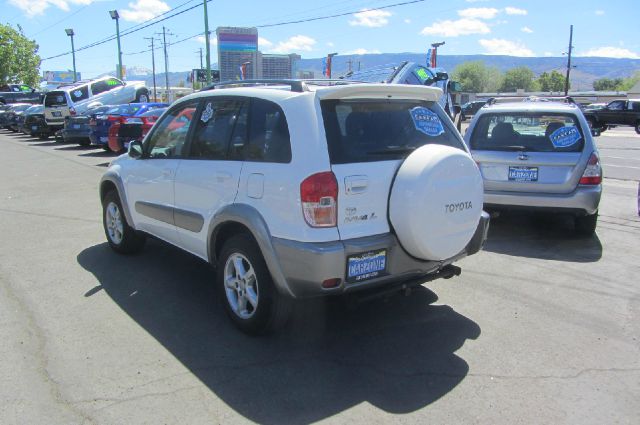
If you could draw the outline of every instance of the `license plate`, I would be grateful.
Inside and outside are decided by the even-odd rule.
[[[377,250],[365,253],[357,254],[347,257],[347,282],[358,282],[377,277],[385,273],[386,267],[386,249]]]
[[[509,168],[508,179],[511,181],[530,182],[538,180],[538,167],[533,167],[511,166]]]
[[[61,117],[61,112],[57,111],[52,111],[52,116],[57,117]]]
[[[36,131],[38,127],[34,125],[32,126],[31,127],[32,131]]]
[[[108,137],[100,137],[100,142],[108,142]]]
[[[78,124],[73,124],[72,128],[75,129],[80,129],[80,125]]]

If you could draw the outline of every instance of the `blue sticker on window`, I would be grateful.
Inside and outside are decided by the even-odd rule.
[[[549,135],[550,140],[555,148],[564,148],[572,146],[580,140],[582,136],[576,127],[561,127]]]
[[[435,137],[444,133],[444,128],[442,122],[436,113],[425,107],[415,107],[410,111],[413,122],[416,129],[417,130],[429,136]]]

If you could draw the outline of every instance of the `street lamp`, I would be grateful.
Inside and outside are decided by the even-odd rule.
[[[117,10],[110,10],[109,13],[111,18],[116,21],[117,40],[118,52],[118,67],[117,74],[119,79],[123,80],[122,69],[122,57],[120,40],[119,25],[119,15]]]
[[[76,82],[77,80],[76,64],[75,57],[74,36],[74,30],[72,29],[65,29],[66,34],[71,38],[72,53],[73,63],[73,81]]]
[[[339,54],[336,52],[332,53],[330,53],[328,54],[326,62],[327,62],[326,67],[326,75],[328,79],[331,79],[332,75],[332,58]]]
[[[431,46],[433,48],[431,58],[431,67],[436,69],[437,65],[437,48],[445,44],[445,41],[440,42],[432,43]]]

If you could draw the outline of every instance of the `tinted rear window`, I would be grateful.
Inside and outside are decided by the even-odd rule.
[[[67,105],[66,97],[65,96],[65,92],[61,91],[53,91],[46,94],[44,103],[46,107],[47,106]]]
[[[503,113],[499,114],[485,114],[479,119],[470,139],[471,150],[512,151],[557,152],[581,152],[584,145],[584,137],[576,117],[570,114],[518,113]]]
[[[433,102],[405,100],[329,100],[321,103],[331,162],[335,164],[392,160],[406,158],[414,149],[427,144],[439,144],[464,149],[461,140],[440,108]]]
[[[155,108],[157,109],[152,109],[148,111],[141,114],[140,116],[143,117],[155,116],[158,117],[168,109],[166,108]]]
[[[107,111],[107,114],[112,115],[132,115],[136,112],[141,109],[141,106],[137,105],[132,105],[127,104],[123,105],[119,105],[112,108]]]

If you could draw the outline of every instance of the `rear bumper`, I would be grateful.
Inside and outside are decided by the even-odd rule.
[[[285,282],[286,288],[280,288],[283,293],[289,293],[298,298],[314,297],[339,294],[378,287],[382,289],[401,281],[416,279],[436,273],[444,267],[464,257],[479,252],[486,239],[489,226],[489,214],[483,213],[473,238],[458,255],[443,261],[425,261],[409,256],[400,245],[395,235],[390,233],[341,241],[318,243],[301,242],[277,238],[272,238],[272,242]],[[353,254],[365,253],[385,248],[387,253],[386,272],[383,276],[355,283],[346,283],[347,257]],[[340,279],[340,284],[336,287],[328,289],[322,287],[321,283],[326,279]]]
[[[564,211],[582,215],[586,214],[590,215],[597,212],[602,192],[602,185],[595,186],[578,186],[573,192],[566,194],[532,193],[497,191],[485,191],[484,200],[485,208],[510,209],[541,209],[549,211],[562,212]]]

